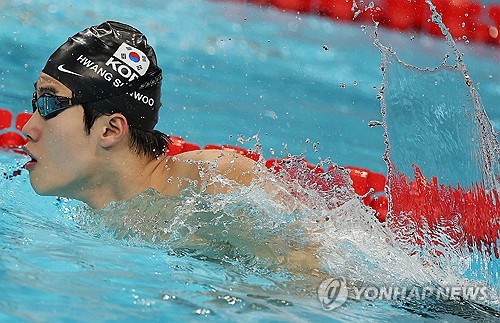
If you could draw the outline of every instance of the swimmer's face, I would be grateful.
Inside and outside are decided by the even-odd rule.
[[[29,140],[25,147],[33,160],[25,165],[30,173],[30,182],[36,192],[42,195],[53,195],[71,197],[77,197],[81,195],[89,183],[93,169],[92,162],[95,151],[93,144],[95,138],[86,134],[84,129],[83,108],[80,104],[66,109],[53,118],[45,120],[37,110],[22,130]],[[45,95],[52,95],[72,98],[72,91],[61,83],[47,74],[41,73],[35,86],[38,97]]]

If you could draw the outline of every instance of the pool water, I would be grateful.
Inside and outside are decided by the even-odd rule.
[[[323,246],[322,257],[329,273],[375,283],[423,283],[430,280],[456,279],[471,284],[485,284],[493,291],[499,291],[498,261],[480,253],[448,250],[447,259],[436,257],[437,265],[428,269],[397,246],[386,244],[391,235],[351,193],[345,192],[343,207],[333,211],[327,207],[323,197],[306,190],[309,202],[295,200],[303,209],[287,211],[284,206],[265,199],[257,186],[228,196],[202,197],[194,191],[180,198],[164,198],[147,191],[163,207],[181,206],[169,211],[171,235],[161,241],[151,235],[151,223],[162,223],[159,213],[135,200],[131,206],[112,205],[113,216],[95,214],[77,202],[53,197],[39,197],[31,190],[27,172],[12,178],[8,177],[26,161],[20,156],[6,152],[0,155],[0,166],[6,175],[0,180],[2,219],[0,223],[0,321],[111,321],[166,320],[171,319],[233,321],[267,320],[350,321],[356,320],[403,321],[414,318],[429,320],[492,319],[489,315],[471,307],[465,316],[436,306],[397,306],[388,302],[349,301],[343,307],[330,311],[323,310],[313,288],[293,279],[286,271],[270,270],[274,266],[238,250],[211,252],[210,248],[224,250],[224,238],[195,253],[182,249],[182,243],[194,225],[204,225],[203,216],[221,218],[254,234],[256,244],[263,244],[270,239],[303,242],[303,233],[291,224],[298,222],[309,228],[320,218],[334,218],[315,239]],[[117,20],[132,24],[145,33],[157,52],[159,64],[164,69],[163,102],[158,129],[199,144],[222,143],[252,147],[259,143],[265,158],[303,154],[313,164],[330,158],[340,165],[355,165],[386,173],[383,127],[369,127],[368,122],[382,119],[380,102],[377,98],[382,81],[380,50],[373,44],[371,26],[345,25],[316,17],[281,13],[270,9],[225,2],[189,1],[107,1],[68,2],[57,4],[43,0],[1,2],[2,16],[0,71],[0,105],[17,113],[29,107],[34,82],[45,61],[55,48],[82,28],[108,20]],[[460,43],[459,48],[495,130],[500,126],[499,48]],[[425,68],[438,66],[450,49],[444,41],[419,35],[394,33],[380,28],[378,34],[382,43],[391,46],[406,63]],[[470,163],[459,171],[434,174],[447,183],[475,181],[482,174]],[[412,148],[411,144],[394,140],[392,159],[403,166]],[[417,84],[427,93],[437,93],[434,77],[420,77],[417,73]],[[446,89],[453,79],[439,76],[447,94],[456,93]],[[109,224],[120,221],[129,224],[129,232]],[[401,121],[393,124],[394,133],[404,133]],[[403,84],[412,77],[401,72],[399,81]],[[498,299],[486,304],[498,310]],[[446,168],[432,165],[427,171]],[[441,149],[438,143],[428,153]],[[294,248],[284,241],[283,248]],[[457,127],[461,132],[468,124]]]

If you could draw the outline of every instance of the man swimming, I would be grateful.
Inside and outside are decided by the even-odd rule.
[[[214,150],[205,150],[185,153],[173,158],[165,158],[164,153],[169,141],[168,136],[154,129],[157,122],[161,95],[162,70],[158,67],[155,53],[144,35],[133,27],[117,22],[106,22],[84,30],[71,37],[50,56],[35,85],[32,104],[34,114],[24,127],[23,132],[28,139],[25,150],[32,159],[24,166],[30,173],[30,181],[35,191],[41,195],[55,195],[81,200],[97,210],[113,201],[126,200],[150,188],[167,195],[176,195],[190,183],[201,184],[203,173],[208,176],[220,174],[241,184],[248,185],[254,176],[255,162],[243,156]],[[227,192],[225,188],[215,180],[203,189],[208,193]]]
[[[163,239],[173,251],[179,250],[218,261],[256,263],[277,272],[291,272],[290,280],[283,283],[289,291],[301,294],[316,290],[322,281],[329,277],[322,268],[316,243],[310,237],[312,231],[302,230],[301,223],[293,217],[274,219],[251,216],[233,208],[226,213],[199,208],[193,213],[179,195],[188,187],[195,187],[206,193],[228,193],[230,186],[226,180],[248,187],[254,179],[265,178],[267,173],[251,160],[241,155],[215,150],[192,151],[168,158],[163,152],[168,145],[168,136],[155,130],[160,106],[162,71],[158,66],[154,50],[147,43],[146,37],[134,28],[117,22],[106,22],[78,32],[52,54],[35,84],[32,104],[34,114],[24,127],[23,132],[29,140],[24,149],[31,159],[24,167],[30,172],[30,181],[35,191],[42,195],[56,195],[81,200],[94,209],[103,209],[113,201],[131,202],[119,212],[101,212],[99,215],[105,224],[114,229],[118,237],[137,235],[147,240]],[[153,195],[156,205],[136,200],[150,197],[150,188],[166,198]],[[338,256],[340,264],[345,260]]]
[[[215,150],[201,150],[183,153],[172,157],[165,157],[165,150],[169,142],[168,136],[154,129],[158,120],[161,92],[162,70],[158,67],[155,53],[143,34],[134,28],[118,22],[106,22],[84,30],[71,37],[50,56],[36,83],[32,102],[34,114],[22,130],[28,140],[24,150],[31,158],[24,167],[29,171],[31,185],[38,194],[66,197],[83,201],[95,210],[100,210],[114,201],[129,201],[138,196],[152,189],[165,196],[176,196],[189,187],[198,189],[205,193],[228,193],[233,186],[249,186],[252,180],[270,175],[266,169],[247,157],[234,153]],[[183,241],[176,240],[176,247],[197,250],[215,249],[222,250],[229,245],[240,254],[271,260],[273,267],[279,269],[284,265],[295,272],[316,272],[320,265],[307,243],[299,243],[293,248],[283,248],[284,240],[270,234],[263,239],[256,239],[253,230],[257,230],[250,219],[246,222],[236,221],[230,226],[227,221],[215,221],[216,213],[208,215],[202,224]],[[155,223],[175,223],[175,216],[187,217],[181,221],[198,221],[197,214],[175,214],[174,205],[183,201],[167,200],[167,206],[147,206],[138,217],[137,210],[128,208],[121,214],[105,214],[100,217],[118,232],[126,232],[122,235],[136,234],[147,240],[160,239],[167,242],[173,233],[163,228],[158,229]]]

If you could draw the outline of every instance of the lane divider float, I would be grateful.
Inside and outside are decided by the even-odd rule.
[[[247,0],[246,3],[262,6],[272,6],[281,10],[299,13],[306,13],[324,16],[336,21],[347,22],[365,22],[370,23],[374,21],[380,22],[380,26],[404,32],[412,30],[424,33],[433,36],[443,37],[441,30],[431,19],[432,15],[429,7],[425,0],[378,0],[364,3],[360,1],[355,2],[351,0]],[[500,4],[496,3],[485,4],[472,0],[432,0],[433,4],[441,15],[444,23],[454,38],[459,41],[474,41],[494,45],[500,45]],[[231,0],[237,2],[243,2],[240,0]]]
[[[411,237],[404,237],[411,239],[415,245],[444,244],[448,243],[462,245],[475,246],[478,250],[482,250],[494,255],[496,258],[500,258],[500,252],[498,247],[500,236],[500,197],[497,189],[484,189],[483,185],[476,183],[467,188],[459,186],[453,187],[449,185],[439,184],[437,177],[426,178],[418,166],[414,165],[414,179],[410,180],[405,174],[393,171],[389,178],[391,199],[392,203],[391,208],[392,217],[389,226],[395,231],[405,226],[407,233],[411,231]],[[439,248],[435,248],[434,252],[439,252]],[[435,234],[429,235],[429,231]]]
[[[0,109],[0,147],[8,149],[18,149],[22,147],[28,140],[22,135],[21,131],[25,124],[30,118],[32,114],[27,112],[19,113],[16,117],[14,128],[12,126],[13,116],[12,112],[6,109]]]

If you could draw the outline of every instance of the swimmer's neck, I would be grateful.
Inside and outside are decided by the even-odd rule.
[[[255,177],[267,174],[267,170],[259,172],[259,167],[253,160],[233,152],[226,152],[215,150],[202,150],[186,152],[172,157],[161,157],[157,159],[150,160],[143,156],[132,155],[126,150],[122,150],[126,153],[120,153],[112,158],[101,158],[96,167],[93,176],[83,184],[76,195],[72,197],[85,202],[94,209],[100,209],[114,201],[128,200],[151,188],[163,194],[172,196],[177,195],[184,189],[191,185],[196,187],[206,180],[201,177],[210,178],[217,176],[222,176],[236,185],[249,185]],[[226,193],[231,190],[230,186],[218,181],[211,181],[202,189],[204,193],[213,194]]]
[[[160,192],[164,191],[165,181],[168,176],[168,170],[166,166],[166,157],[161,157],[151,160],[141,156],[127,156],[122,159],[107,160],[103,165],[104,171],[100,171],[90,185],[82,187],[80,195],[75,198],[82,201],[95,210],[103,208],[113,201],[120,201],[130,199],[151,188]]]

